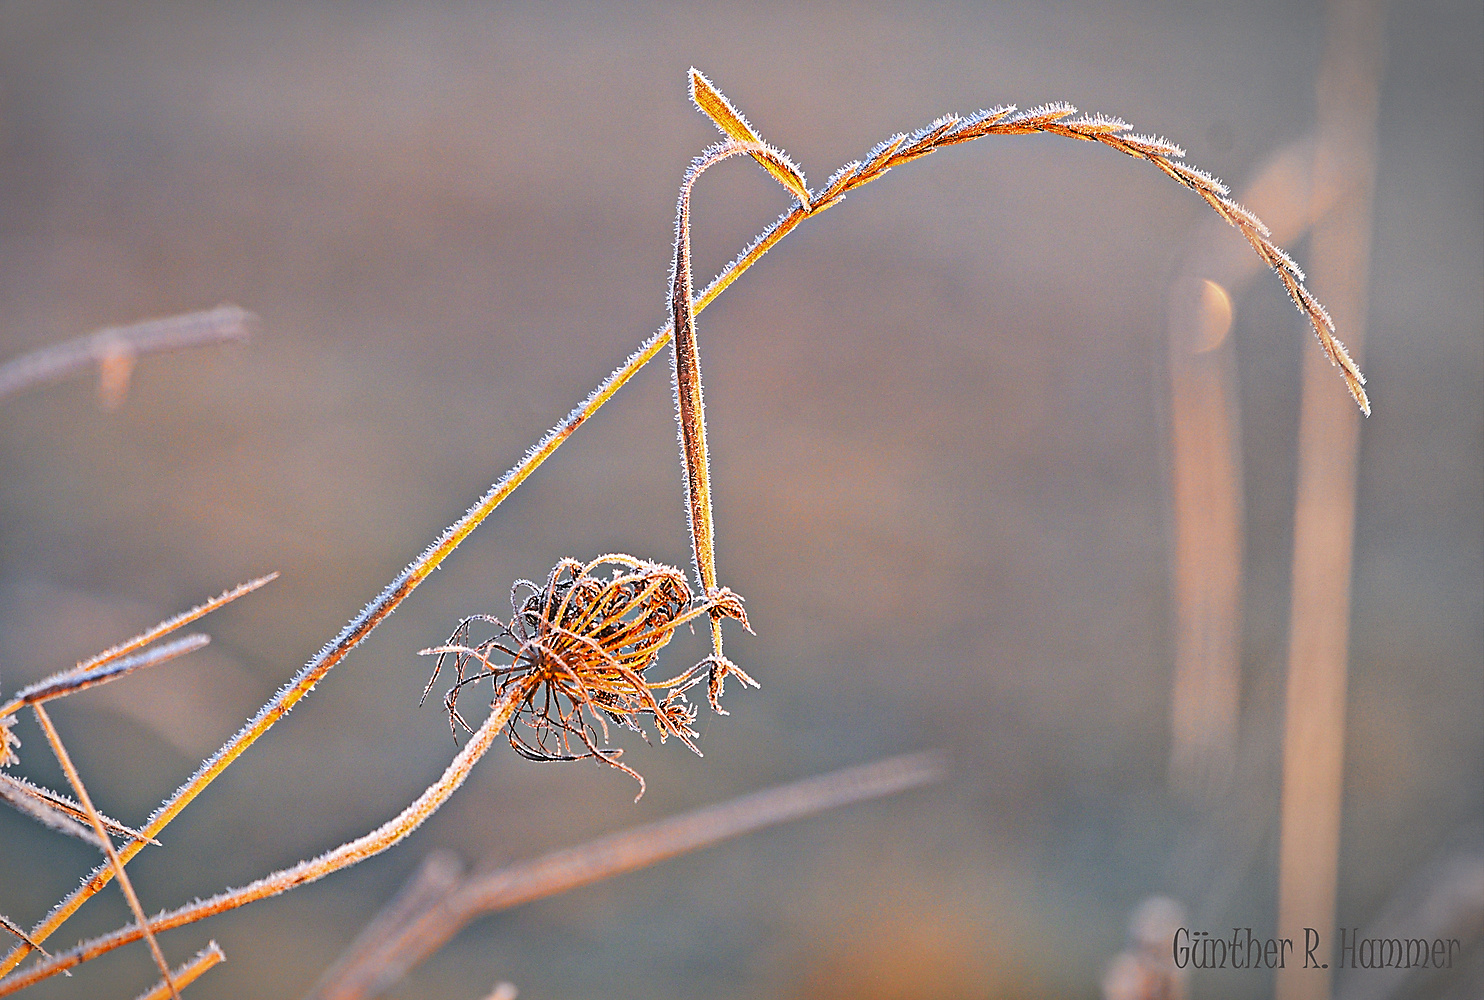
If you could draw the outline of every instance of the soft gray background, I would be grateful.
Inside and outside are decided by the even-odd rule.
[[[124,408],[104,414],[86,377],[0,401],[0,684],[10,691],[251,575],[279,568],[283,579],[206,622],[209,651],[55,709],[102,809],[138,821],[429,540],[663,320],[676,186],[688,159],[716,136],[685,99],[685,69],[698,65],[819,182],[880,139],[946,112],[1065,99],[1170,137],[1239,189],[1268,154],[1312,129],[1321,3],[1186,3],[681,6],[3,3],[0,17],[0,358],[113,323],[234,301],[262,315],[262,334],[247,347],[144,359]],[[164,938],[177,960],[215,936],[230,960],[189,991],[195,998],[298,996],[432,846],[484,863],[520,857],[772,783],[908,749],[946,747],[957,760],[947,784],[774,831],[477,923],[400,987],[399,997],[479,998],[501,977],[531,998],[1091,996],[1137,902],[1168,891],[1211,924],[1274,930],[1278,740],[1300,360],[1314,342],[1275,280],[1258,281],[1236,304],[1249,529],[1243,727],[1269,739],[1251,774],[1259,839],[1200,870],[1176,862],[1203,828],[1165,789],[1171,647],[1163,322],[1166,287],[1206,207],[1148,166],[1089,145],[1041,137],[982,140],[904,167],[793,234],[701,319],[723,580],[745,595],[758,635],[728,642],[763,690],[729,695],[730,718],[702,717],[704,757],[622,741],[651,784],[637,807],[629,778],[590,764],[536,765],[497,749],[453,802],[407,845],[330,880]],[[1363,925],[1407,878],[1484,816],[1484,620],[1481,6],[1409,2],[1388,23],[1367,369],[1376,409],[1362,437],[1340,924]],[[151,909],[239,883],[361,833],[402,807],[454,752],[441,709],[416,705],[429,665],[415,656],[473,610],[503,611],[511,580],[615,548],[689,567],[668,373],[655,363],[592,421],[387,624],[130,868]],[[93,863],[88,850],[0,812],[0,911],[30,925]],[[709,276],[787,203],[761,171],[739,162],[710,173],[697,192],[696,269]],[[36,997],[133,996],[154,974],[138,947],[36,991]],[[1262,996],[1265,975],[1227,972],[1196,979],[1201,996]],[[66,943],[125,918],[111,890],[54,940]],[[59,782],[37,730],[21,725],[28,773]],[[688,637],[668,654],[681,663],[704,649]]]

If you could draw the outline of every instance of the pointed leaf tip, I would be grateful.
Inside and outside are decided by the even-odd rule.
[[[692,67],[689,73],[691,98],[698,108],[709,117],[724,135],[735,140],[762,144],[762,140],[724,94],[700,71]]]
[[[689,71],[690,95],[692,101],[718,128],[724,135],[733,140],[761,145],[767,145],[725,95],[698,69],[691,67]],[[810,194],[802,172],[785,156],[779,157],[783,162],[754,153],[753,158],[807,208],[812,207]]]

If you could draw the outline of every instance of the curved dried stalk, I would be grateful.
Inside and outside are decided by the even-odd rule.
[[[488,750],[521,703],[540,685],[540,674],[527,674],[511,685],[470,740],[448,766],[442,776],[401,813],[374,830],[320,856],[280,870],[244,886],[221,893],[93,939],[0,980],[0,997],[5,997],[146,936],[177,928],[285,892],[381,853],[413,832],[459,788],[476,762]]]
[[[257,318],[251,313],[236,306],[224,305],[216,309],[157,319],[120,327],[112,327],[33,351],[0,365],[0,398],[27,387],[60,378],[96,363],[100,369],[100,393],[105,407],[112,408],[122,401],[135,360],[141,354],[162,352],[248,338]]]
[[[1164,139],[1128,134],[1129,126],[1117,119],[1095,116],[1073,119],[1074,107],[1057,103],[1018,114],[1013,106],[980,112],[968,117],[946,116],[909,135],[893,136],[833,175],[822,193],[784,213],[748,245],[694,300],[694,315],[701,312],[772,247],[807,218],[833,207],[851,191],[879,178],[893,168],[941,148],[986,136],[1043,133],[1099,142],[1128,155],[1148,160],[1169,176],[1195,191],[1250,242],[1261,258],[1276,271],[1293,301],[1309,318],[1328,357],[1341,368],[1351,392],[1363,410],[1370,413],[1361,374],[1335,336],[1328,315],[1303,285],[1303,273],[1270,239],[1265,225],[1227,196],[1227,188],[1211,176],[1180,161],[1184,151]],[[641,369],[655,358],[672,338],[673,324],[667,324],[649,337],[585,399],[543,437],[531,450],[329,642],[229,741],[156,811],[142,831],[155,837],[179,812],[307,693],[417,587],[496,507]],[[111,873],[104,867],[61,902],[33,933],[35,940],[43,941],[87,899],[110,881]],[[0,975],[12,970],[31,950],[23,943],[0,960]],[[125,863],[140,849],[136,842],[119,852]],[[691,82],[697,93],[712,87],[699,87],[694,73]]]
[[[808,206],[810,201],[799,170],[783,153],[759,141],[741,115],[707,82],[707,89],[720,100],[727,127],[743,131],[748,140],[732,139],[709,148],[693,160],[682,181],[677,205],[676,248],[671,285],[671,327],[674,333],[672,376],[681,442],[681,457],[687,485],[687,513],[697,574],[704,596],[719,594],[714,553],[714,529],[698,345],[696,339],[690,234],[690,209],[692,188],[703,172],[733,155],[748,153],[781,179],[787,189],[799,196],[801,206]],[[713,654],[708,660],[708,697],[717,714],[725,714],[719,703],[727,675],[735,674],[746,683],[753,682],[723,655],[722,620],[728,616],[726,605],[718,604],[710,614]]]

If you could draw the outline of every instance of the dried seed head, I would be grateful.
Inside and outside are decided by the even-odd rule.
[[[508,623],[488,614],[464,618],[445,645],[422,652],[439,656],[428,691],[448,658],[457,676],[445,699],[452,727],[473,731],[456,708],[462,688],[490,678],[496,700],[508,695],[519,699],[507,730],[512,747],[530,760],[572,760],[595,757],[634,776],[644,787],[642,777],[618,761],[621,749],[608,749],[610,722],[646,735],[640,719],[651,718],[661,743],[674,736],[699,755],[694,725],[698,711],[685,694],[706,677],[711,704],[718,710],[723,680],[728,673],[755,687],[757,683],[730,662],[711,657],[673,677],[657,681],[645,676],[678,626],[703,617],[728,617],[747,625],[741,597],[724,587],[703,598],[695,598],[681,570],[619,554],[607,554],[586,564],[565,558],[552,569],[544,586],[522,579],[512,588],[512,616]],[[490,626],[493,636],[477,644],[471,640],[471,626]],[[598,574],[604,566],[612,568],[607,580]]]

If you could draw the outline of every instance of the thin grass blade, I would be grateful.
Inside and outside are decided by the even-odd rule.
[[[13,696],[17,702],[30,705],[65,696],[119,679],[142,668],[158,665],[206,646],[211,641],[208,635],[195,633],[149,650],[82,671],[74,669],[62,672],[19,691]]]
[[[20,927],[4,915],[0,913],[0,928],[23,941],[38,951],[44,956],[50,955]]]
[[[275,571],[231,589],[181,614],[166,620],[128,640],[90,658],[70,670],[54,676],[43,683],[60,682],[62,678],[84,674],[93,669],[118,659],[157,640],[173,631],[202,617],[275,580],[279,574]],[[0,709],[0,718],[9,715],[28,703],[16,696]]]
[[[69,827],[63,824],[68,817],[79,822],[88,818],[81,806],[61,794],[34,784],[24,779],[0,773],[0,797],[22,812],[53,828],[82,840],[101,850],[101,845],[92,831],[82,826]],[[99,818],[111,833],[158,846],[159,842],[145,836],[140,832],[100,813]]]

